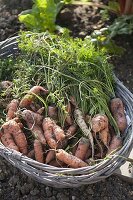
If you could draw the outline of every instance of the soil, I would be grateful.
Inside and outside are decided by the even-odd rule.
[[[18,169],[14,167],[8,162],[4,158],[0,157],[0,199],[7,200],[44,200],[97,200],[101,199],[104,200],[133,200],[133,185],[123,181],[116,176],[112,176],[101,182],[90,185],[83,186],[79,188],[65,189],[58,189],[52,188],[42,184],[36,182],[22,173]],[[98,29],[104,26],[105,23],[101,20],[101,17],[98,10],[91,7],[85,6],[67,6],[61,13],[58,17],[57,22],[61,25],[65,26],[71,30],[74,37],[84,37],[90,34],[94,29]],[[0,41],[1,41],[13,35],[17,35],[19,30],[25,27],[18,22],[18,14],[23,10],[31,7],[31,1],[17,0],[19,1],[13,0],[7,1],[5,0],[3,4],[0,0]],[[133,71],[133,61],[132,57],[133,53],[133,35],[127,36],[119,36],[115,39],[117,43],[125,48],[125,52],[123,56],[119,57],[113,57],[112,62],[114,66],[115,73],[124,84],[133,92],[133,81],[132,77]]]

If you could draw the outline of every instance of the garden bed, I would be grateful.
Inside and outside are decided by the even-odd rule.
[[[100,183],[95,184],[81,187],[78,189],[55,189],[35,182],[26,176],[21,173],[20,171],[13,167],[2,158],[1,157],[0,164],[0,170],[1,168],[0,177],[0,195],[1,199],[5,200],[10,199],[10,200],[25,199],[29,200],[32,199],[42,199],[57,200],[64,199],[72,200],[85,199],[96,200],[100,199],[107,200],[118,200],[133,199],[133,186],[123,181],[118,178],[113,176]],[[62,25],[65,20],[65,26],[71,29],[74,36],[78,36],[83,37],[91,33],[95,29],[103,27],[104,25],[100,18],[98,10],[86,7],[79,6],[77,7],[72,7],[66,8],[66,12],[58,17],[58,22]],[[116,57],[112,59],[112,61],[115,67],[115,71],[117,75],[133,93],[133,81],[132,77],[133,71],[133,62],[132,58],[133,48],[133,36],[122,36],[116,38],[117,43],[122,46],[126,49],[125,54],[120,58]],[[10,9],[5,7],[6,6],[1,7],[0,20],[3,23],[0,23],[0,40],[3,40],[10,36],[15,35],[20,28],[23,28],[17,20],[17,15],[21,10],[19,6],[14,9],[8,10]]]

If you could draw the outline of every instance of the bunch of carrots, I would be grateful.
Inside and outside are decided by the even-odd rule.
[[[25,155],[39,162],[58,167],[67,167],[76,168],[85,167],[92,164],[91,161],[100,160],[122,147],[122,140],[120,134],[119,136],[115,133],[113,128],[110,124],[107,115],[98,113],[97,115],[93,116],[84,115],[78,107],[74,97],[69,97],[70,100],[66,106],[66,113],[67,113],[63,127],[59,124],[57,108],[55,105],[49,105],[47,108],[36,104],[36,100],[38,96],[43,98],[47,97],[49,91],[42,87],[37,85],[31,88],[27,93],[21,100],[13,99],[8,105],[6,109],[6,122],[3,123],[0,130],[0,139],[3,144],[7,147],[20,152]],[[112,114],[117,124],[122,135],[127,128],[127,122],[124,110],[124,106],[122,100],[119,98],[115,98],[110,101],[109,106]]]

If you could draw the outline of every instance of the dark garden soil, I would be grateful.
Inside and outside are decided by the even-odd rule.
[[[0,160],[0,200],[23,200],[21,199],[29,200],[133,200],[133,185],[130,184],[123,181],[116,176],[112,176],[105,180],[99,183],[83,186],[79,188],[65,189],[55,189],[36,182],[30,178],[23,174],[19,170],[14,167],[1,157]],[[72,36],[84,37],[90,34],[94,29],[98,29],[104,26],[99,13],[99,10],[86,6],[70,6],[63,9],[57,21],[61,25],[66,27],[72,30]],[[23,29],[24,27],[17,21],[18,14],[21,10],[31,7],[31,1],[13,0],[5,0],[6,4],[8,1],[8,6],[1,3],[1,0],[0,1],[0,41],[1,41],[13,35],[17,35],[20,28]],[[133,73],[133,35],[129,36],[120,36],[116,38],[116,42],[120,45],[125,48],[125,52],[123,56],[111,58],[114,66],[115,73],[124,84],[133,92],[133,81],[132,77]]]

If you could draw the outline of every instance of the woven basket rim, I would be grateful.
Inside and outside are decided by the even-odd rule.
[[[120,167],[125,160],[122,156],[127,157],[130,151],[129,150],[133,141],[133,124],[130,123],[124,135],[125,135],[124,144],[122,148],[115,153],[116,154],[111,155],[109,159],[105,159],[101,162],[95,165],[91,166],[84,167],[76,169],[72,168],[62,168],[51,166],[47,164],[43,164],[25,156],[21,153],[6,147],[0,142],[0,155],[5,158],[5,159],[28,175],[40,182],[47,184],[51,186],[64,188],[67,187],[78,187],[85,184],[89,184],[94,183],[103,179],[109,176],[113,173],[116,168]],[[132,121],[133,117],[133,105],[132,107],[133,99],[133,95],[123,84],[117,77],[115,77],[116,87],[116,95],[122,97],[127,109],[127,113]],[[0,43],[0,58],[10,56],[18,51],[17,44],[17,40],[20,36],[15,36],[4,41]]]

